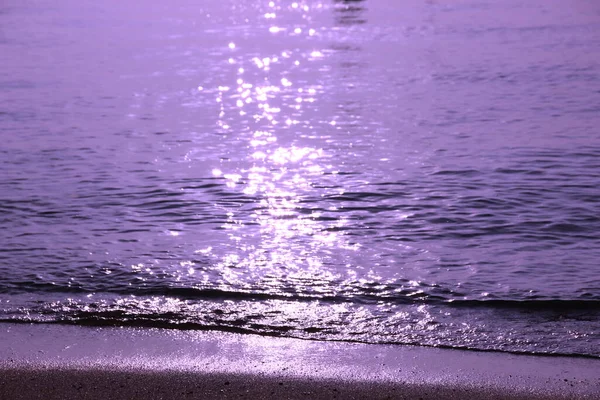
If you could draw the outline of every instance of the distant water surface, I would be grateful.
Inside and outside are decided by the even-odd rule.
[[[0,7],[0,320],[223,330],[314,339],[426,345],[533,353],[571,354],[600,357],[600,6],[595,0],[518,0],[394,1],[390,0],[252,1],[221,0],[154,2],[7,0]]]

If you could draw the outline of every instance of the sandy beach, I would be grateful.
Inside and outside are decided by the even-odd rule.
[[[468,398],[491,399],[594,399],[600,396],[600,360],[584,358],[527,356],[492,352],[478,352],[407,346],[312,341],[215,332],[182,331],[155,329],[82,327],[58,325],[0,324],[0,399],[62,399],[67,398],[90,399],[194,399],[264,398],[269,399],[363,399],[461,399]]]

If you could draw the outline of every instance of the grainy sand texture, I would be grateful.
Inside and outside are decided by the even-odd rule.
[[[587,358],[545,357],[392,345],[379,345],[338,342],[322,342],[226,333],[128,328],[100,328],[59,325],[6,324],[0,324],[0,399],[306,399],[596,399],[600,398],[600,360]]]

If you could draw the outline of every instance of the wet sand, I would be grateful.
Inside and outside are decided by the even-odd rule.
[[[92,328],[57,325],[0,324],[0,399],[62,399],[66,398],[97,399],[230,399],[262,398],[267,399],[420,399],[545,399],[600,399],[600,360],[569,357],[546,357],[389,345],[372,345],[356,343],[322,342],[227,333],[128,328]]]

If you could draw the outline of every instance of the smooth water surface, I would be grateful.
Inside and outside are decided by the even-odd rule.
[[[62,2],[8,0],[0,8],[0,318],[7,320],[228,330],[328,340],[403,343],[482,349],[600,356],[600,6],[596,1],[520,0],[393,1],[389,0],[255,1],[215,0]]]

